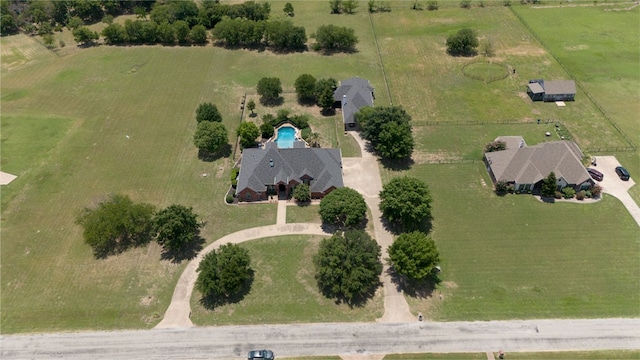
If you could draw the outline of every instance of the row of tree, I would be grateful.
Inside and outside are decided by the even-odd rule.
[[[243,18],[224,18],[216,24],[212,31],[213,38],[230,47],[240,46],[247,47],[255,47],[264,46],[273,48],[277,50],[297,50],[302,49],[306,46],[307,38],[304,27],[295,26],[292,21],[284,19],[272,20],[251,20]],[[313,37],[316,41],[312,48],[317,51],[352,51],[358,41],[354,29],[332,25],[324,25],[319,27]]]
[[[103,29],[102,34],[106,43],[111,45],[128,44],[155,44],[174,45],[176,42],[180,44],[205,44],[207,41],[207,30],[203,25],[197,24],[190,28],[187,22],[183,20],[179,20],[172,23],[165,20],[161,23],[150,21],[133,20],[127,19],[124,26],[117,23],[110,23]]]
[[[111,196],[94,207],[85,208],[77,218],[76,222],[83,227],[83,236],[86,243],[91,246],[96,257],[102,258],[125,251],[130,248],[145,245],[154,239],[163,247],[167,256],[180,260],[193,257],[199,249],[191,246],[200,244],[199,233],[200,225],[197,220],[197,215],[193,213],[192,208],[177,204],[170,205],[166,208],[156,211],[153,205],[145,203],[134,203],[128,196],[119,194]]]

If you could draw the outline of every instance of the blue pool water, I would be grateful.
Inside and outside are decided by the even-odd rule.
[[[278,148],[293,148],[293,144],[295,139],[296,130],[292,127],[285,126],[278,129],[278,133],[276,141]]]

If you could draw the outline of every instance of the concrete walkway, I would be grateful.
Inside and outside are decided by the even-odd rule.
[[[193,290],[197,277],[197,269],[200,263],[206,254],[217,248],[222,244],[231,243],[237,244],[242,242],[261,238],[278,236],[302,234],[315,235],[332,235],[324,231],[320,224],[296,223],[280,225],[278,224],[247,229],[227,235],[215,241],[200,252],[187,266],[179,279],[173,294],[171,302],[161,322],[155,327],[156,329],[177,328],[185,328],[194,326],[190,319],[191,310],[190,301]]]
[[[376,240],[382,248],[382,259],[388,258],[387,249],[394,241],[394,237],[382,224],[382,215],[379,209],[379,194],[382,189],[382,185],[377,158],[366,150],[365,142],[357,132],[349,132],[361,147],[362,158],[343,158],[343,167],[344,185],[358,191],[364,198],[372,214],[372,220]],[[392,281],[388,272],[389,268],[385,263],[381,279],[385,293],[384,302],[385,313],[376,321],[385,322],[403,322],[416,321],[417,315],[412,314],[408,304],[402,292]]]

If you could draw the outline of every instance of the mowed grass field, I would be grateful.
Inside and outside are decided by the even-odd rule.
[[[482,163],[474,164],[415,165],[407,174],[422,179],[428,184],[433,197],[433,237],[441,254],[442,280],[433,297],[428,299],[408,298],[414,312],[420,311],[436,320],[485,320],[535,318],[567,318],[632,317],[640,316],[640,279],[637,271],[640,266],[638,226],[618,200],[606,194],[601,201],[589,204],[560,203],[552,204],[543,203],[528,195],[511,195],[499,197],[494,194],[489,177]],[[396,174],[386,170],[384,178],[388,179]]]
[[[544,141],[535,129],[513,134],[510,126],[531,129],[532,125],[501,125],[433,127],[434,122],[459,123],[469,121],[561,119],[583,147],[599,141],[622,145],[624,141],[585,98],[560,109],[551,104],[532,104],[522,93],[529,77],[567,78],[564,72],[508,10],[502,7],[463,9],[449,8],[437,12],[398,10],[369,17],[363,2],[355,15],[329,16],[327,2],[294,2],[296,24],[305,26],[308,35],[327,22],[354,28],[360,41],[356,53],[327,56],[311,52],[285,54],[206,47],[97,47],[73,50],[70,42],[59,57],[26,36],[2,38],[1,104],[2,108],[2,168],[19,176],[11,185],[2,187],[1,269],[2,333],[18,332],[151,327],[158,322],[169,303],[173,287],[184,265],[160,261],[161,249],[155,244],[103,260],[95,260],[73,220],[83,207],[93,205],[113,192],[162,207],[175,203],[191,206],[205,223],[202,234],[209,243],[222,235],[244,228],[275,223],[275,205],[234,207],[223,204],[232,162],[228,158],[207,162],[199,160],[192,141],[195,108],[202,102],[214,102],[221,111],[232,142],[241,116],[240,105],[243,94],[253,92],[260,77],[279,76],[286,91],[292,91],[295,78],[303,73],[340,79],[356,75],[370,80],[376,91],[376,105],[403,105],[415,119],[418,158],[410,173],[425,179],[434,192],[435,237],[443,254],[443,305],[417,300],[411,305],[436,319],[484,319],[488,318],[638,316],[637,228],[621,205],[612,197],[592,206],[538,204],[526,196],[497,198],[479,182],[490,183],[482,165],[420,165],[422,160],[452,150],[457,158],[475,158],[478,148],[497,135],[524,135],[528,142]],[[467,59],[452,59],[443,54],[445,37],[464,25],[478,28],[483,36],[494,34],[497,60],[517,69],[516,75],[489,85],[463,76],[461,69]],[[242,310],[242,303],[219,314],[196,309],[194,321],[211,324],[243,322],[232,311],[254,319],[260,308]],[[317,311],[306,317],[297,311],[277,315],[279,319],[329,319],[334,307],[317,305]],[[342,150],[345,157],[358,155],[351,142],[341,142],[338,128],[334,135],[324,135],[327,142],[349,147]],[[378,40],[392,97],[387,94],[374,39]],[[377,318],[377,309],[352,314],[355,320]],[[336,119],[320,118],[318,127],[329,132]],[[272,2],[272,10],[275,14],[286,2]],[[486,226],[479,214],[494,215]],[[290,300],[275,297],[269,306]],[[300,213],[301,218],[317,219],[312,213]],[[275,246],[291,246],[273,238]],[[455,132],[460,140],[445,140]],[[299,251],[310,251],[300,243]]]
[[[243,93],[253,91],[259,79],[266,76],[279,77],[286,89],[292,90],[295,78],[304,72],[319,77],[347,78],[356,74],[381,84],[381,73],[374,52],[370,24],[365,21],[360,29],[362,51],[354,54],[326,56],[311,52],[286,54],[240,50],[234,51],[213,47],[117,47],[99,46],[70,52],[58,58],[29,37],[3,38],[3,64],[6,51],[15,66],[2,69],[2,166],[20,177],[11,185],[2,187],[2,333],[16,332],[149,327],[158,322],[168,305],[174,285],[184,265],[160,260],[161,248],[152,245],[103,260],[94,260],[90,248],[83,243],[80,229],[73,221],[83,207],[94,205],[112,193],[128,194],[135,201],[145,201],[161,207],[176,203],[192,206],[205,224],[201,235],[209,242],[223,235],[243,228],[275,223],[275,205],[265,205],[239,208],[223,204],[232,162],[226,159],[207,162],[199,160],[192,139],[196,124],[194,117],[197,105],[206,101],[215,103],[223,115],[232,142],[241,117],[240,104]],[[314,23],[315,2],[300,6],[295,21]],[[24,48],[41,49],[32,59]],[[335,19],[346,24],[350,18]]]
[[[268,238],[247,242],[241,245],[249,250],[255,275],[250,291],[240,302],[223,305],[211,311],[203,308],[200,304],[200,294],[195,290],[192,299],[192,321],[199,325],[295,323],[314,322],[374,321],[384,314],[384,301],[381,290],[363,306],[351,307],[346,304],[336,304],[334,300],[325,298],[318,289],[313,270],[312,259],[318,248],[321,237],[313,236],[284,236],[275,238]]]

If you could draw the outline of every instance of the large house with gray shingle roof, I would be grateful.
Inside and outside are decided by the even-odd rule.
[[[499,137],[495,140],[508,142],[506,150],[485,153],[484,160],[488,171],[494,183],[501,181],[513,184],[516,191],[527,191],[538,192],[544,179],[552,172],[556,174],[558,189],[569,186],[573,187],[576,191],[590,188],[594,183],[582,162],[583,154],[575,143],[571,141],[558,141],[542,143],[532,146],[526,146],[523,140],[518,140],[511,137],[504,139]]]
[[[334,98],[335,102],[339,102],[342,110],[343,119],[345,130],[355,127],[356,123],[354,115],[357,113],[360,108],[367,106],[373,106],[374,94],[374,89],[370,84],[368,80],[357,77],[353,77],[342,81],[341,81],[339,86],[334,92]]]
[[[305,183],[309,185],[312,198],[322,198],[334,189],[343,187],[341,149],[303,148],[278,148],[275,142],[267,142],[264,148],[251,148],[243,150],[241,163],[237,186],[237,197],[239,201],[254,201],[267,200],[270,195],[279,195],[288,199],[298,184]]]

